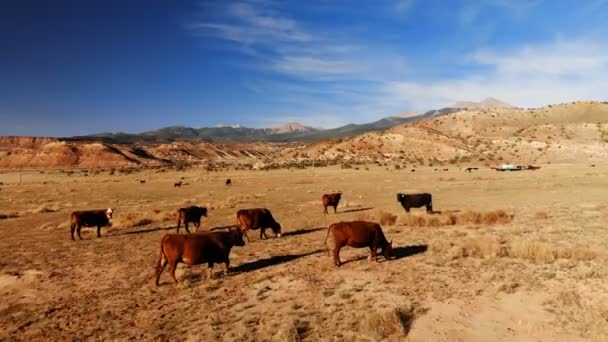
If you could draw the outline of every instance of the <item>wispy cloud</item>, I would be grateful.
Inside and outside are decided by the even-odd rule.
[[[409,104],[418,109],[425,108],[446,106],[458,100],[473,100],[488,96],[494,96],[516,105],[526,107],[536,107],[565,101],[585,99],[603,99],[607,97],[603,89],[608,89],[608,48],[599,42],[586,40],[557,40],[550,43],[528,46],[510,51],[496,51],[484,50],[472,54],[472,63],[490,68],[460,79],[442,80],[434,82],[391,82],[386,85],[386,92],[397,98],[406,98]]]

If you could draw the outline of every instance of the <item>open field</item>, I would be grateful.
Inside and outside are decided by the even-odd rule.
[[[79,176],[56,173],[27,173],[19,186],[17,173],[0,173],[0,217],[0,250],[4,253],[0,261],[0,340],[133,339],[155,340],[318,341],[549,341],[608,340],[608,164],[592,168],[587,165],[544,165],[539,171],[497,172],[485,169],[467,174],[451,165],[448,172],[434,172],[432,167],[413,172],[372,167],[370,171],[333,168],[302,170],[207,172],[192,169],[182,172]],[[201,223],[204,229],[233,225],[238,208],[268,207],[283,227],[284,237],[259,241],[259,231],[249,231],[252,242],[231,252],[232,274],[223,277],[221,265],[216,266],[214,280],[205,279],[205,265],[178,268],[179,285],[173,285],[165,272],[158,287],[153,286],[154,268],[159,256],[159,241],[164,234],[175,231],[174,210],[190,204],[208,206],[210,216]],[[326,226],[334,222],[359,218],[384,222],[383,230],[396,249],[397,259],[377,263],[366,261],[369,250],[342,249],[341,258],[345,264],[337,270],[325,249]],[[70,241],[68,216],[72,210],[116,208],[113,227],[102,229],[102,238],[96,238],[94,229],[83,229],[83,241]],[[421,207],[407,216],[396,200],[396,192],[432,192],[434,209],[443,213],[428,217]],[[322,215],[321,194],[339,190],[344,193],[337,214]],[[182,176],[188,185],[178,188],[172,187]],[[224,179],[231,178],[234,186],[225,188]]]

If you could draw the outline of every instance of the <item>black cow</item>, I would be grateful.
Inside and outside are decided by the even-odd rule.
[[[421,207],[426,206],[427,213],[432,213],[433,210],[432,205],[432,195],[428,193],[411,194],[399,193],[397,195],[397,201],[401,203],[406,212],[410,212],[410,208],[417,208]]]

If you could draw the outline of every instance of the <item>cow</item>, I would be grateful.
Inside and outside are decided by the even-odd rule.
[[[392,247],[392,243],[387,240],[379,224],[373,222],[359,221],[353,221],[351,222],[343,222],[335,223],[329,226],[325,241],[325,244],[329,255],[329,249],[327,245],[327,240],[331,231],[333,236],[335,248],[333,252],[334,262],[337,267],[340,267],[342,263],[339,257],[340,249],[346,246],[357,248],[370,248],[371,253],[368,260],[373,260],[378,261],[377,255],[377,251],[380,247],[383,256],[387,260],[394,256]]]
[[[271,228],[277,238],[281,238],[281,225],[277,222],[275,220],[269,210],[265,208],[255,208],[253,209],[243,209],[238,211],[236,215],[237,217],[237,225],[241,230],[244,236],[250,241],[247,234],[247,230],[252,229],[260,229],[260,239],[264,239],[267,237],[265,233],[265,228]]]
[[[337,192],[337,193],[326,194],[322,195],[322,201],[324,208],[324,214],[328,214],[327,207],[330,206],[334,207],[334,212],[337,213],[337,207],[339,202],[341,198],[341,192]]]
[[[139,179],[140,184],[145,184],[146,182],[146,180],[142,180],[144,179],[140,180]]]
[[[159,285],[160,276],[168,262],[169,265],[169,272],[175,284],[178,283],[175,272],[178,263],[182,262],[190,266],[208,263],[208,278],[212,280],[212,272],[214,263],[225,263],[225,274],[228,274],[230,267],[229,255],[233,246],[245,246],[242,233],[239,229],[231,229],[228,231],[223,231],[199,233],[182,235],[176,234],[167,234],[161,239],[160,257],[156,267],[156,278],[155,285]]]
[[[74,234],[75,230],[79,238],[82,240],[80,232],[82,227],[97,227],[97,238],[101,237],[100,232],[101,227],[108,226],[112,225],[111,219],[115,209],[109,208],[104,210],[75,211],[71,213],[70,221],[71,239],[75,241]]]
[[[401,203],[406,212],[410,213],[410,208],[416,208],[426,206],[427,213],[432,213],[433,210],[432,205],[432,195],[428,193],[411,194],[399,193],[397,195],[397,201]]]
[[[226,179],[225,184],[227,186],[231,186],[232,182],[231,179]]]
[[[474,170],[478,170],[478,168],[476,167],[469,167],[465,169],[465,172],[469,172],[469,173],[473,171]]]
[[[174,182],[174,187],[181,187],[182,183],[181,179],[179,182],[175,183]]]
[[[178,209],[177,214],[177,234],[179,234],[180,224],[183,223],[187,232],[187,233],[191,233],[189,232],[188,225],[191,221],[194,225],[197,232],[200,226],[201,218],[203,216],[207,217],[207,207],[190,206],[188,207]]]
[[[415,172],[416,170],[415,169],[411,169],[411,172]]]

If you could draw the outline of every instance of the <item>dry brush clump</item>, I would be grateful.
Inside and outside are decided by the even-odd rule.
[[[400,216],[397,222],[399,225],[425,227],[433,227],[459,225],[471,224],[478,225],[484,225],[505,224],[511,222],[515,216],[501,209],[492,211],[486,212],[469,211],[471,210],[460,212],[448,212],[439,214],[427,215],[423,215],[407,214]]]
[[[120,227],[136,227],[143,226],[155,223],[161,223],[169,221],[177,221],[176,213],[172,211],[163,211],[156,209],[151,210],[149,209],[145,210],[141,210],[134,211],[123,213],[118,213],[113,220],[113,226]]]
[[[451,242],[447,240],[438,240],[431,243],[430,248],[433,252],[447,254],[448,258],[455,259],[466,257],[475,257],[488,259],[497,258],[514,258],[528,260],[538,263],[552,263],[559,259],[586,260],[594,260],[602,255],[597,251],[586,247],[566,245],[525,239],[517,240],[501,240],[497,238],[481,237],[475,237],[466,239],[458,243]]]
[[[397,215],[381,210],[374,210],[376,211],[363,212],[356,215],[356,219],[358,220],[376,222],[381,225],[394,226],[397,220]]]
[[[400,308],[391,308],[391,309],[380,311],[373,311],[363,314],[360,320],[360,332],[377,340],[382,340],[391,337],[406,337],[410,330],[415,317],[414,309],[410,308],[406,309]]]

